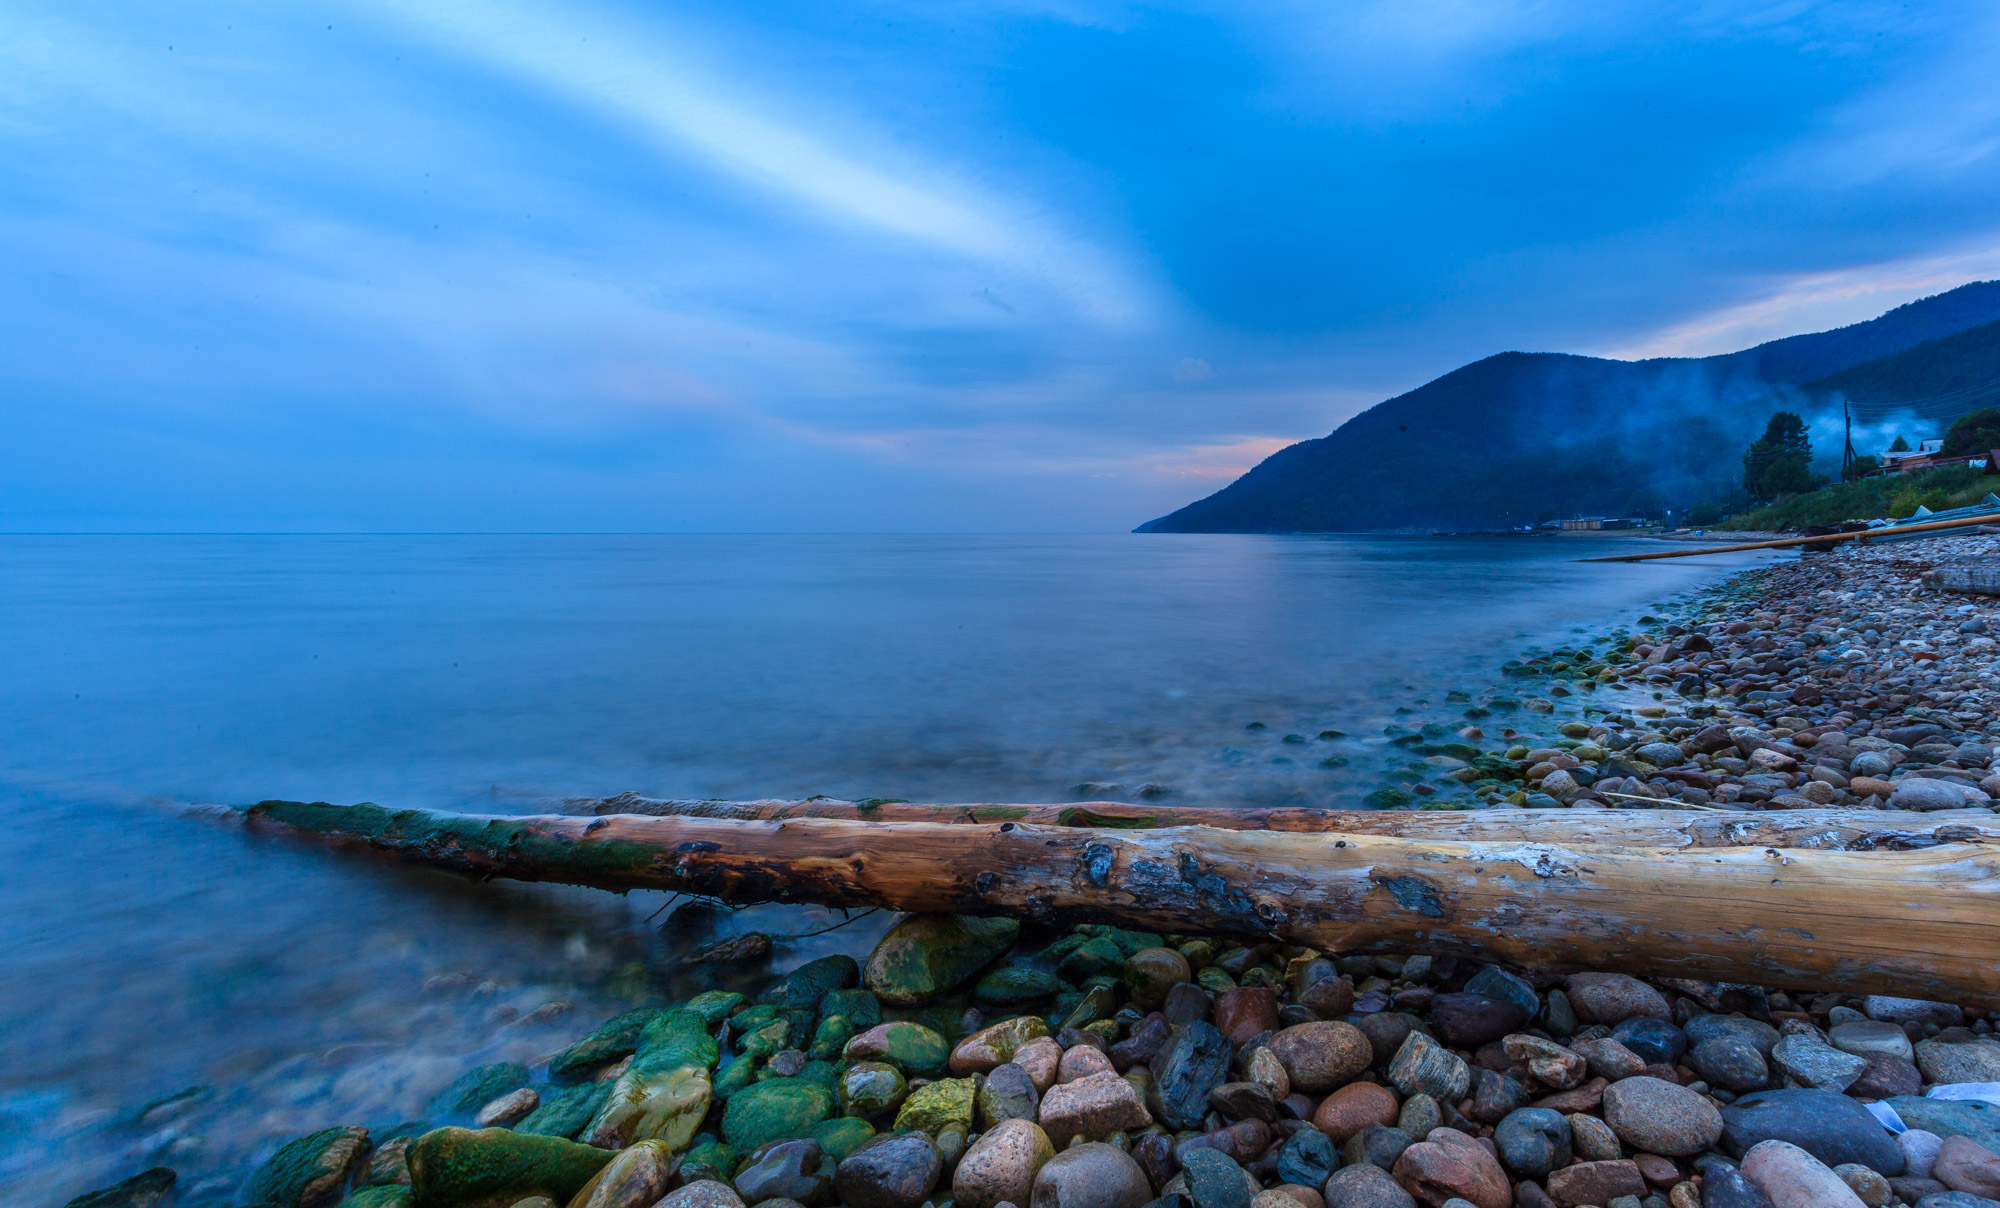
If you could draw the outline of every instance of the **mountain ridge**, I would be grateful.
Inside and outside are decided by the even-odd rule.
[[[1269,532],[1366,531],[1521,525],[1548,511],[1625,511],[1611,502],[1643,502],[1648,491],[1670,505],[1697,501],[1666,496],[1727,482],[1735,458],[1717,459],[1717,448],[1768,417],[1747,412],[1832,375],[2000,320],[2000,280],[1972,283],[1895,308],[1873,319],[1822,332],[1805,333],[1710,357],[1623,361],[1564,353],[1506,351],[1479,359],[1361,412],[1327,435],[1286,446],[1216,493],[1138,527],[1137,532]],[[1698,440],[1661,437],[1676,422],[1685,422]],[[1621,481],[1591,485],[1591,463]]]

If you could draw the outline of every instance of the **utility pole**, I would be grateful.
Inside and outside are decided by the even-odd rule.
[[[1841,470],[1841,481],[1849,480],[1851,468],[1856,459],[1856,453],[1852,444],[1851,407],[1847,399],[1843,398],[1843,409],[1845,428],[1845,439]]]

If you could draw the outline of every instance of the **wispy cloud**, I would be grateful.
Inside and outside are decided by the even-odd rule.
[[[641,29],[577,6],[445,3],[383,6],[383,15],[426,31],[446,47],[544,89],[554,97],[616,123],[663,150],[694,156],[838,223],[857,224],[1042,281],[1092,321],[1125,328],[1141,320],[1150,308],[1142,290],[1120,272],[1102,250],[1061,230],[1027,203],[980,189],[965,174],[892,151],[881,136],[867,153],[840,146],[830,131],[825,97],[751,98],[719,81],[715,66],[697,64],[656,27]],[[817,110],[812,118],[781,110]]]

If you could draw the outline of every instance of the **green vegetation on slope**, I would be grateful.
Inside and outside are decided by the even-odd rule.
[[[1829,486],[1817,491],[1790,496],[1774,504],[1735,516],[1714,527],[1722,530],[1777,531],[1803,526],[1882,518],[1908,518],[1920,504],[1934,511],[1974,504],[1995,488],[1995,480],[1978,468],[1951,466],[1907,475],[1891,475]]]

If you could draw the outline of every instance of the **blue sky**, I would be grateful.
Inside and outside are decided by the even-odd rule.
[[[1211,491],[1268,453],[1464,362],[1504,349],[1696,355],[1834,325],[2000,270],[2000,10],[1994,4],[1530,2],[1470,0],[1156,6],[1087,3],[674,4],[223,0],[197,5],[11,0],[0,27],[0,530],[1122,530]]]

